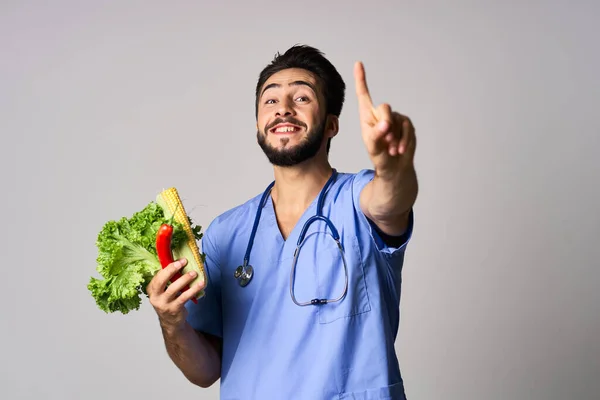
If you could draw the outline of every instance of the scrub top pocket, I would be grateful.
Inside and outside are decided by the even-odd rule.
[[[371,307],[366,284],[364,266],[357,237],[347,238],[343,244],[348,272],[348,288],[345,297],[339,301],[316,306],[318,309],[319,323],[326,324],[342,319],[371,311]],[[331,240],[328,247],[318,252],[316,268],[317,274],[318,294],[320,298],[334,299],[340,296],[344,289],[345,277],[343,260],[340,251]]]

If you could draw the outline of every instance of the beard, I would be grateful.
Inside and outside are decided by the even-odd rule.
[[[284,137],[279,140],[283,145],[283,149],[277,149],[267,142],[267,135],[257,130],[257,141],[260,146],[267,157],[270,163],[277,166],[288,167],[296,165],[312,158],[317,154],[323,142],[325,135],[325,118],[320,123],[310,130],[302,141],[295,146],[287,147],[290,138]],[[293,119],[276,119],[269,127],[265,127],[264,132],[268,132],[271,127],[283,122],[288,122],[301,127],[306,127],[306,125]]]

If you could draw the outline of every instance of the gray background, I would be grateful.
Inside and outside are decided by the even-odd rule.
[[[4,257],[0,335],[0,399],[101,399],[218,398],[218,385],[205,391],[189,384],[167,358],[153,310],[147,300],[140,311],[124,316],[99,312],[85,286],[95,274],[95,236],[105,221],[134,213],[165,187],[177,186],[192,217],[205,227],[218,214],[261,192],[272,178],[272,170],[255,141],[254,86],[259,72],[275,54],[298,42],[322,48],[348,82],[348,94],[338,137],[334,139],[330,161],[340,170],[354,171],[371,166],[360,137],[352,71],[354,60],[364,60],[374,102],[389,102],[397,110],[413,117],[419,141],[416,163],[422,188],[416,206],[416,232],[406,257],[401,327],[397,347],[409,400],[449,399],[600,399],[600,233],[599,90],[599,3],[472,1],[364,1],[243,2],[73,1],[3,2],[0,6],[0,111],[3,229],[0,235]]]

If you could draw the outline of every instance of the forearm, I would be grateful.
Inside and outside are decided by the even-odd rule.
[[[167,352],[171,359],[189,381],[201,387],[208,387],[220,378],[221,362],[221,358],[216,345],[209,340],[205,335],[198,333],[186,322],[184,325],[178,328],[165,327],[161,325],[162,332]]]
[[[361,206],[367,217],[371,219],[381,230],[390,235],[400,235],[405,232],[408,225],[408,220],[410,211],[416,200],[418,192],[418,183],[415,168],[409,168],[395,174],[385,175],[381,175],[376,172],[374,179],[367,185],[361,194]]]

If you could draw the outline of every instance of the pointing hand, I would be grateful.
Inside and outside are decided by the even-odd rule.
[[[406,169],[412,167],[416,145],[415,129],[408,117],[392,110],[389,104],[384,103],[374,107],[367,85],[365,71],[362,62],[357,62],[354,67],[354,73],[356,89],[356,93],[358,100],[360,124],[362,132],[362,136],[368,153],[374,166],[377,175],[384,177],[396,177]]]

